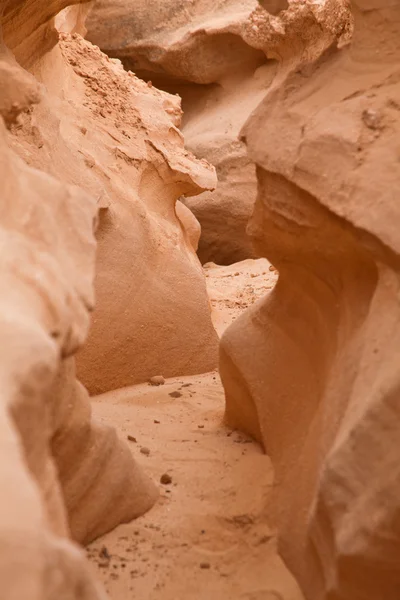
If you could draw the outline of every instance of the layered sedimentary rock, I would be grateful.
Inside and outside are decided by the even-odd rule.
[[[227,420],[258,438],[272,458],[276,471],[276,492],[272,513],[280,529],[282,555],[300,582],[308,600],[394,600],[399,596],[400,578],[397,565],[400,554],[398,447],[400,399],[399,363],[399,274],[400,170],[398,142],[400,131],[400,14],[398,2],[356,0],[353,4],[356,26],[352,42],[339,50],[335,43],[285,57],[267,95],[243,131],[251,158],[257,165],[259,191],[250,229],[258,251],[269,258],[279,271],[279,280],[274,291],[235,322],[222,338],[221,371],[227,397]]]
[[[176,200],[187,194],[195,194],[215,185],[214,170],[204,161],[199,161],[184,149],[182,136],[178,129],[181,113],[179,98],[159,91],[124,71],[120,63],[111,60],[78,35],[63,33],[59,44],[34,64],[31,71],[47,88],[46,98],[13,128],[12,144],[29,164],[42,169],[65,181],[77,184],[96,198],[100,207],[96,277],[96,307],[88,340],[77,361],[79,378],[93,394],[143,381],[155,374],[170,376],[207,371],[215,367],[217,359],[217,337],[212,326],[203,273],[184,225],[175,210]]]

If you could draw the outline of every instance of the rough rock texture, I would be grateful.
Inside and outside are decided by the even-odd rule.
[[[256,255],[251,240],[247,234],[246,229],[255,202],[257,183],[254,163],[248,158],[245,144],[239,140],[240,131],[249,115],[262,99],[275,71],[275,64],[271,61],[255,70],[251,69],[250,73],[242,73],[237,77],[232,77],[219,84],[207,86],[191,85],[176,87],[183,98],[185,113],[185,120],[182,128],[189,147],[197,156],[208,159],[216,168],[218,179],[217,189],[185,200],[186,204],[195,215],[201,224],[201,234],[198,253],[200,260],[203,264],[211,261],[221,264],[230,264]]]
[[[157,490],[134,462],[127,446],[119,441],[114,431],[93,421],[87,392],[76,380],[72,356],[85,340],[94,303],[95,230],[98,208],[94,198],[81,189],[27,164],[13,148],[18,149],[24,158],[29,156],[15,136],[17,131],[47,100],[46,91],[35,78],[21,67],[1,39],[0,56],[0,178],[2,182],[0,239],[2,247],[0,266],[0,334],[1,344],[0,373],[1,387],[0,426],[3,451],[0,472],[2,495],[0,517],[1,558],[0,563],[1,597],[7,600],[27,598],[34,600],[97,600],[105,598],[103,590],[95,581],[81,552],[68,538],[85,543],[148,510],[156,500]],[[48,49],[35,27],[47,29],[49,19],[64,4],[28,2],[0,3],[0,12],[4,19],[4,43],[14,47],[16,30],[24,29],[24,53],[37,56]],[[39,130],[31,127],[37,155],[43,146]]]
[[[178,129],[181,114],[179,98],[159,91],[124,71],[120,63],[111,60],[77,34],[63,34],[60,43],[33,66],[32,71],[48,90],[47,97],[13,128],[13,144],[28,163],[45,170],[63,180],[79,185],[97,199],[100,206],[96,276],[96,306],[88,341],[77,359],[78,376],[92,394],[146,380],[159,371],[166,376],[207,371],[215,367],[217,359],[217,337],[211,323],[205,281],[188,232],[175,212],[176,199],[186,194],[195,194],[215,185],[214,170],[204,161],[198,161],[184,149],[182,136]],[[195,221],[188,216],[192,227],[196,227]]]
[[[88,37],[110,55],[121,58],[126,68],[133,70],[167,90],[177,92],[182,96],[185,115],[182,128],[188,148],[198,156],[206,159],[216,166],[218,178],[217,190],[184,200],[201,224],[202,230],[198,253],[201,262],[213,261],[219,264],[228,264],[257,255],[246,229],[255,202],[257,186],[254,163],[248,157],[245,145],[239,138],[239,133],[247,119],[262,99],[276,71],[276,63],[274,59],[293,54],[293,48],[313,37],[332,38],[331,23],[325,18],[323,6],[293,2],[288,11],[275,18],[261,9],[257,0],[198,0],[187,2],[180,0],[159,0],[132,2],[109,0],[97,0],[88,18]],[[286,3],[269,0],[268,5],[272,13],[278,13],[286,7]]]
[[[221,264],[229,264],[255,255],[246,228],[256,195],[255,167],[247,157],[245,145],[238,140],[238,135],[248,116],[261,100],[269,72],[264,70],[253,78],[255,69],[267,61],[264,53],[246,44],[241,30],[246,19],[257,5],[257,0],[212,2],[208,1],[184,3],[180,0],[152,2],[151,10],[145,2],[111,2],[97,1],[88,21],[89,38],[112,56],[120,57],[126,66],[170,91],[178,92],[182,96],[185,116],[182,130],[188,147],[198,156],[205,158],[216,166],[218,178],[217,190],[186,199],[185,203],[192,210],[202,227],[198,255],[202,263],[212,260]]]
[[[355,33],[351,43],[339,50],[335,43],[284,59],[267,96],[243,130],[251,158],[257,165],[259,192],[250,230],[259,252],[268,257],[280,272],[276,288],[235,322],[222,338],[221,373],[227,396],[227,420],[262,441],[274,464],[277,478],[273,513],[281,533],[280,551],[310,600],[396,600],[400,592],[398,561],[400,556],[398,447],[400,399],[399,364],[399,274],[400,170],[398,141],[400,132],[400,7],[398,1],[358,0],[354,1]]]
[[[127,68],[142,73],[146,72],[171,79],[202,84],[210,84],[251,65],[256,65],[264,61],[263,53],[247,45],[243,38],[241,29],[244,21],[258,5],[257,0],[190,0],[186,2],[179,0],[138,0],[134,1],[118,0],[97,0],[87,22],[88,38],[110,55],[121,58]]]

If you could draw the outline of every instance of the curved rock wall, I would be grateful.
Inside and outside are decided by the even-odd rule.
[[[158,373],[165,377],[211,371],[217,363],[217,336],[212,326],[204,276],[175,208],[177,199],[187,194],[195,194],[215,185],[214,170],[204,161],[198,161],[184,149],[182,136],[177,127],[181,114],[179,98],[159,91],[124,71],[119,62],[111,60],[77,34],[63,33],[57,46],[35,63],[30,71],[46,86],[48,93],[42,102],[23,118],[13,129],[12,143],[27,162],[65,181],[77,184],[97,199],[100,209],[95,289],[96,307],[88,340],[77,361],[79,377],[92,394],[144,381]]]
[[[355,30],[351,43],[339,49],[333,43],[313,54],[297,55],[297,64],[284,61],[266,97],[242,131],[252,160],[257,164],[258,196],[250,227],[258,251],[269,258],[279,270],[279,281],[274,291],[235,322],[222,338],[221,372],[227,398],[226,416],[229,422],[258,438],[272,458],[276,471],[276,491],[272,514],[281,532],[280,551],[310,600],[393,600],[399,596],[400,582],[397,566],[400,544],[400,531],[398,527],[398,471],[399,353],[399,203],[397,198],[400,181],[397,146],[400,123],[399,57],[400,53],[400,13],[395,2],[354,2]]]
[[[72,399],[77,407],[84,407],[81,399],[72,392],[69,398],[53,392],[56,378],[65,367],[67,359],[85,339],[89,323],[89,312],[93,306],[93,278],[95,255],[93,228],[96,211],[95,202],[79,188],[62,183],[44,173],[27,166],[8,146],[6,126],[18,116],[18,110],[28,110],[32,101],[39,101],[39,89],[35,81],[7,57],[0,60],[0,77],[3,89],[0,130],[0,169],[2,182],[0,239],[3,249],[0,265],[1,296],[0,326],[1,346],[0,372],[2,395],[0,418],[2,453],[0,476],[2,492],[0,526],[1,550],[0,573],[2,597],[42,599],[60,598],[93,600],[105,597],[92,577],[81,553],[68,539],[72,514],[68,514],[59,474],[59,468],[67,471],[66,481],[73,479],[77,462],[84,469],[85,458],[77,454],[74,446],[64,458],[52,451],[53,434],[66,435],[67,425],[61,414],[69,409]],[[116,506],[115,517],[103,527],[101,513],[105,507],[93,510],[94,499],[89,492],[82,521],[89,530],[82,535],[73,528],[76,539],[88,539],[134,515],[135,495],[128,505],[117,497],[120,490],[98,472],[95,478],[96,486],[106,484],[103,500]],[[96,444],[107,465],[125,450],[108,431],[99,435],[91,419],[87,405],[81,425]],[[134,483],[130,471],[134,465],[130,455],[122,475],[124,487]],[[146,481],[150,494],[145,508],[149,507],[155,496],[152,486]],[[72,372],[67,379],[69,387],[75,385]],[[13,92],[10,99],[6,95],[9,88]]]

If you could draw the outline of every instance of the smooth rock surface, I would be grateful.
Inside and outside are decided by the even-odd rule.
[[[270,513],[280,529],[280,547],[283,558],[298,579],[308,600],[396,600],[400,588],[399,569],[400,542],[397,465],[400,447],[392,440],[398,435],[399,389],[399,237],[398,233],[400,172],[397,147],[400,130],[400,89],[399,84],[400,26],[399,3],[354,1],[355,27],[353,41],[339,50],[333,44],[284,61],[266,97],[243,130],[251,158],[257,165],[259,193],[250,227],[257,249],[279,269],[279,281],[272,292],[235,322],[222,338],[221,373],[227,396],[227,418],[231,425],[242,428],[262,442],[276,469],[276,493]],[[275,140],[273,148],[265,144],[266,139]]]

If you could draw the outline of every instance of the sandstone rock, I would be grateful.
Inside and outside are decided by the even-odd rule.
[[[123,0],[97,0],[87,20],[88,39],[103,49],[107,54],[121,59],[127,68],[152,78],[155,73],[158,81],[162,77],[201,84],[209,84],[220,80],[240,70],[261,64],[265,60],[262,52],[246,44],[242,36],[241,25],[258,5],[257,0],[210,0],[183,2],[179,0],[153,0],[149,3],[142,0],[127,2]]]
[[[149,383],[154,386],[158,386],[163,385],[165,384],[165,380],[163,376],[157,375],[159,376],[154,376],[150,378]]]
[[[195,155],[206,159],[216,167],[218,180],[217,190],[210,192],[205,192],[195,197],[185,198],[185,202],[201,224],[201,234],[198,252],[200,260],[203,264],[212,261],[218,264],[231,264],[256,255],[251,240],[247,234],[246,230],[256,197],[257,183],[254,163],[248,158],[245,144],[239,140],[239,134],[247,118],[265,95],[265,89],[271,81],[276,69],[275,64],[271,61],[256,70],[225,80],[220,84],[213,86],[189,86],[178,88],[183,98],[185,110],[187,114],[182,128],[189,148]]]
[[[245,229],[253,207],[256,191],[255,166],[247,159],[245,145],[238,140],[238,135],[248,116],[261,100],[264,86],[263,75],[253,79],[254,70],[266,60],[265,54],[245,43],[241,30],[247,17],[258,5],[256,0],[241,1],[230,0],[183,3],[178,0],[157,1],[149,12],[145,3],[96,2],[88,20],[89,38],[111,55],[121,58],[127,67],[154,81],[160,86],[181,94],[186,115],[183,130],[187,146],[195,155],[206,159],[217,167],[218,187],[215,192],[208,192],[183,200],[200,222],[202,230],[198,252],[201,262],[215,261],[219,264],[229,264],[255,255]],[[183,86],[182,79],[192,83]]]
[[[12,51],[18,62],[26,67],[33,65],[37,59],[43,56],[58,43],[58,33],[54,26],[53,18],[61,11],[70,5],[86,4],[91,0],[55,0],[51,2],[44,2],[40,0],[1,0],[2,11],[1,15],[2,29],[7,47]]]
[[[0,236],[3,249],[0,265],[1,296],[0,325],[1,348],[0,373],[2,392],[0,423],[2,446],[2,459],[0,466],[2,493],[0,518],[1,560],[0,576],[2,597],[42,600],[58,597],[77,600],[78,596],[87,600],[95,600],[106,597],[93,579],[79,550],[65,538],[68,534],[68,520],[58,477],[56,462],[51,452],[52,424],[51,416],[60,410],[61,402],[49,394],[63,354],[71,354],[85,337],[88,325],[88,313],[93,301],[92,284],[95,246],[92,231],[95,203],[79,189],[61,184],[49,176],[27,167],[7,146],[5,127],[0,121],[0,171],[3,190],[0,201],[2,218]],[[73,472],[75,455],[68,467]],[[83,257],[80,263],[76,261],[78,255]]]
[[[399,201],[395,198],[400,185],[397,144],[400,132],[399,91],[400,11],[392,2],[354,1],[355,29],[352,43],[338,50],[334,44],[309,46],[308,52],[285,57],[267,96],[243,130],[251,158],[257,165],[259,193],[250,229],[258,251],[269,258],[279,271],[279,280],[273,292],[230,326],[222,340],[221,371],[227,397],[227,420],[262,441],[276,468],[276,491],[272,514],[280,530],[282,555],[310,600],[395,600],[400,590],[399,571],[395,565],[400,549],[398,481],[399,363]],[[329,2],[323,9],[333,31],[342,7]],[[275,140],[272,147],[265,140]]]
[[[74,365],[67,363],[59,374],[52,392],[61,405],[55,418],[51,447],[58,469],[58,475],[66,506],[70,530],[73,538],[81,543],[88,543],[105,532],[111,530],[121,523],[129,521],[145,513],[155,502],[157,495],[154,485],[133,460],[127,445],[119,441],[114,429],[89,420],[91,414],[89,396],[85,389],[75,378]]]
[[[190,225],[178,218],[175,205],[178,198],[187,194],[195,194],[215,185],[214,170],[204,161],[198,161],[184,149],[182,136],[176,126],[180,119],[181,112],[178,98],[149,87],[76,34],[62,34],[59,45],[32,67],[32,73],[47,87],[48,93],[43,101],[12,129],[11,144],[27,162],[68,182],[78,184],[97,199],[100,208],[96,278],[96,306],[88,341],[77,357],[78,376],[92,394],[148,380],[156,372],[163,372],[165,377],[207,371],[215,367],[217,359],[217,337],[212,325],[203,272],[193,249],[192,217]]]
[[[218,181],[217,189],[185,200],[186,204],[196,216],[202,228],[198,254],[202,264],[211,261],[224,265],[258,256],[246,230],[255,202],[257,186],[254,163],[247,155],[245,144],[239,140],[239,134],[245,122],[263,97],[276,71],[275,59],[293,55],[300,44],[307,45],[309,38],[333,39],[334,22],[345,20],[327,18],[323,5],[293,2],[289,7],[283,2],[267,2],[271,15],[262,9],[257,0],[196,0],[188,3],[180,0],[153,0],[150,9],[148,3],[142,0],[135,2],[97,0],[88,18],[88,37],[110,55],[120,58],[126,67],[153,81],[159,86],[182,96],[185,115],[182,128],[188,148],[198,156],[204,158],[216,166]],[[279,17],[270,16],[279,12]]]
[[[95,199],[78,187],[61,182],[54,177],[27,164],[13,151],[15,128],[32,112],[34,103],[45,102],[45,89],[17,64],[4,45],[0,49],[0,82],[2,93],[0,104],[0,177],[2,182],[0,239],[2,247],[0,266],[0,375],[2,394],[0,413],[0,427],[3,450],[0,465],[0,480],[2,492],[0,519],[1,558],[0,577],[2,598],[31,598],[35,600],[98,600],[106,598],[102,588],[96,583],[81,551],[68,538],[86,542],[150,508],[157,496],[156,488],[138,469],[128,451],[111,429],[92,422],[87,392],[76,382],[72,356],[87,337],[90,313],[94,305],[95,229],[97,210]],[[20,24],[35,53],[37,18],[45,29],[48,5],[36,3],[37,12],[29,13],[28,2],[0,3],[0,12],[5,20],[4,43],[8,44],[9,18],[17,29]],[[37,151],[41,148],[40,136],[36,135]],[[63,8],[54,1],[51,11]],[[13,30],[10,40],[16,40]]]
[[[195,252],[197,252],[199,244],[201,233],[201,227],[199,222],[192,212],[183,202],[178,200],[175,207],[177,217],[179,220],[188,239],[189,243]]]

